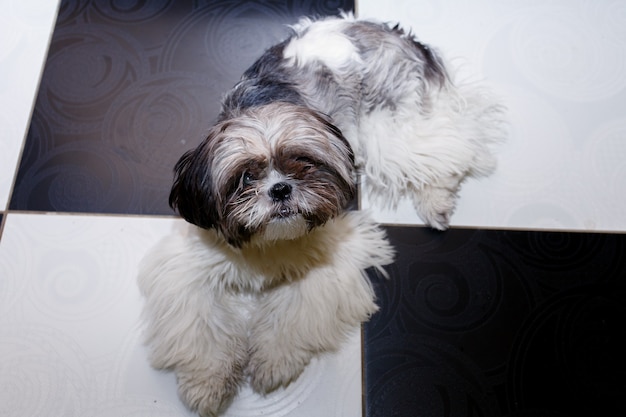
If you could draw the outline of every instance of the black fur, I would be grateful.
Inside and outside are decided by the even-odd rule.
[[[281,65],[284,47],[288,43],[289,39],[270,48],[244,73],[240,82],[224,98],[222,111],[219,117],[219,121],[225,120],[232,117],[236,113],[251,107],[264,105],[272,102],[281,101],[304,106],[305,102],[293,84],[289,82],[289,75]]]
[[[207,164],[206,147],[208,140],[205,140],[200,146],[185,153],[175,165],[175,180],[169,196],[169,204],[173,209],[177,209],[179,213],[185,220],[202,228],[208,229],[214,227],[218,219],[217,207],[212,188],[211,171]]]

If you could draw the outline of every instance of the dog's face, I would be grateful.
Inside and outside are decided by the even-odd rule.
[[[353,199],[355,192],[354,158],[349,145],[338,129],[325,117],[304,107],[283,103],[274,103],[249,109],[236,116],[222,121],[213,127],[204,142],[197,148],[183,155],[175,167],[176,178],[170,195],[170,203],[186,220],[203,228],[216,228],[232,246],[239,247],[253,239],[263,241],[298,238],[341,212]]]

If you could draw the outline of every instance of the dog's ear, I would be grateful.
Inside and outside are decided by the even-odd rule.
[[[185,153],[176,164],[174,169],[175,175],[174,183],[170,192],[169,201],[170,206],[177,211],[185,220],[202,228],[208,229],[214,227],[218,218],[214,193],[212,189],[211,168],[205,145],[206,141],[199,146]]]
[[[344,183],[341,184],[341,189],[345,196],[345,204],[354,204],[357,190],[356,187],[356,169],[354,152],[349,142],[344,136],[340,129],[336,126],[330,117],[321,113],[315,113],[314,115],[323,125],[330,137],[334,139],[330,142],[333,146],[339,158],[336,166],[341,166],[339,162],[343,162],[344,169],[336,171]]]

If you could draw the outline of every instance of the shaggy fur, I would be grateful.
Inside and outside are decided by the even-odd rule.
[[[186,232],[167,237],[143,261],[139,285],[146,300],[144,316],[148,324],[146,338],[151,350],[150,362],[154,368],[174,371],[178,379],[180,396],[187,406],[205,416],[214,416],[227,406],[246,375],[257,392],[266,393],[294,381],[315,354],[336,350],[347,333],[377,310],[372,289],[364,271],[367,267],[384,265],[392,262],[393,252],[381,230],[362,212],[343,213],[299,238],[275,241],[271,244],[248,245],[240,249],[227,244],[217,230],[204,230],[190,225]]]
[[[454,85],[439,55],[398,27],[346,17],[301,21],[287,40],[269,49],[243,76],[240,82],[224,97],[221,114],[203,144],[183,155],[175,168],[176,176],[169,201],[190,224],[185,233],[174,233],[152,250],[142,264],[138,283],[146,301],[144,315],[152,366],[176,372],[180,397],[188,407],[203,416],[213,416],[223,411],[246,380],[258,393],[267,393],[296,379],[314,355],[336,349],[348,332],[376,311],[373,291],[364,271],[369,268],[381,269],[393,261],[393,252],[382,230],[364,213],[347,210],[355,198],[357,174],[361,173],[371,195],[384,205],[395,206],[405,195],[413,199],[418,216],[438,230],[448,227],[460,185],[467,176],[486,175],[496,167],[490,148],[502,138],[501,108],[480,90]]]

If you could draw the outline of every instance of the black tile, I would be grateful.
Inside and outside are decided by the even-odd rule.
[[[171,214],[167,202],[173,166],[183,152],[199,143],[204,133],[215,119],[221,95],[236,82],[242,73],[266,48],[287,35],[285,24],[295,22],[301,15],[336,15],[339,9],[354,10],[354,1],[241,1],[155,0],[144,2],[130,2],[77,0],[62,1],[10,205],[12,210],[145,214]]]
[[[387,227],[390,237],[398,251],[397,260],[389,269],[392,279],[386,280],[371,274],[381,309],[365,327],[366,416],[371,417],[434,416],[463,417],[473,416],[562,417],[626,415],[626,235],[515,231],[451,230],[441,233],[421,228]]]

